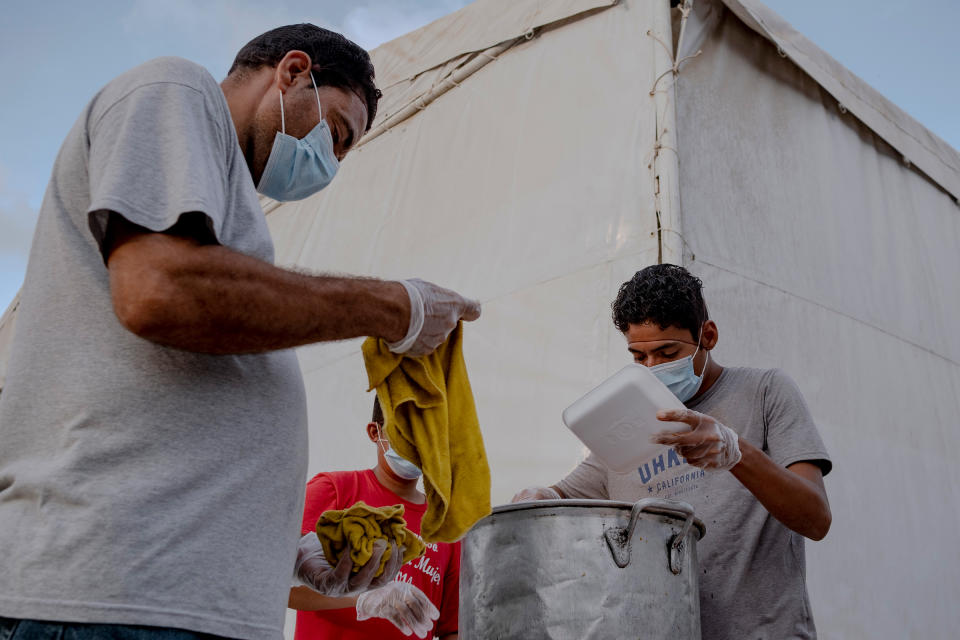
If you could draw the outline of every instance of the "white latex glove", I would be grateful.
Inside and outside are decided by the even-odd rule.
[[[548,487],[543,487],[536,486],[526,488],[515,494],[511,501],[512,503],[542,500],[562,499],[562,497],[555,489]]]
[[[392,352],[416,357],[430,353],[443,343],[461,319],[471,321],[479,318],[481,309],[479,302],[465,298],[453,291],[420,279],[400,280],[407,291],[411,306],[410,322],[406,336],[398,342],[388,343],[388,347]]]
[[[708,470],[718,471],[731,469],[740,462],[742,456],[739,446],[738,434],[711,416],[685,408],[681,409],[662,410],[657,413],[657,418],[662,421],[677,422],[689,425],[690,429],[676,432],[664,431],[653,436],[652,440],[657,443],[671,446],[691,465]]]
[[[432,630],[435,620],[439,619],[439,611],[425,594],[414,585],[403,582],[394,581],[379,589],[367,591],[359,596],[356,604],[357,620],[361,621],[370,618],[383,618],[391,622],[404,634],[424,637]]]
[[[336,566],[332,566],[325,557],[322,546],[315,532],[311,532],[303,535],[298,544],[297,560],[294,569],[294,583],[308,587],[324,595],[335,597],[358,594],[369,589],[375,589],[392,582],[402,566],[403,546],[397,547],[395,543],[390,543],[392,549],[390,558],[386,562],[383,573],[378,577],[374,577],[387,546],[386,540],[375,540],[371,558],[358,572],[354,573],[349,543]]]

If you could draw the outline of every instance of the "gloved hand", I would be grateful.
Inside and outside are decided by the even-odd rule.
[[[391,542],[391,554],[384,567],[383,573],[379,577],[374,577],[387,546],[387,542],[381,539],[374,542],[371,558],[357,573],[352,573],[353,565],[348,544],[336,566],[332,566],[325,557],[322,546],[314,531],[303,535],[298,544],[297,558],[294,569],[294,582],[310,588],[324,595],[336,597],[356,594],[371,589],[378,588],[392,582],[402,566],[403,547]]]
[[[400,280],[407,291],[411,306],[410,322],[406,336],[398,342],[388,343],[388,347],[392,352],[416,357],[428,354],[440,346],[457,325],[461,319],[471,321],[479,318],[481,309],[479,302],[464,298],[455,292],[420,279]]]
[[[664,431],[653,436],[652,440],[657,443],[672,446],[690,465],[709,470],[729,470],[739,463],[742,456],[739,446],[738,434],[711,416],[685,408],[681,409],[662,410],[657,413],[657,418],[662,421],[679,422],[689,425],[691,430],[674,432]]]
[[[511,501],[512,503],[542,500],[562,499],[562,496],[554,489],[550,487],[543,487],[536,486],[526,488],[515,494]]]
[[[439,617],[439,611],[425,594],[414,585],[403,582],[393,581],[389,585],[363,593],[358,597],[356,608],[358,621],[374,617],[388,619],[404,634],[425,637]]]

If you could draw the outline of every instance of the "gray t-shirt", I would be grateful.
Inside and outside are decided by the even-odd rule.
[[[147,625],[181,628],[236,638],[281,638],[299,527],[307,465],[305,389],[293,350],[256,355],[210,356],[166,348],[138,337],[120,326],[112,308],[107,270],[100,249],[106,217],[93,212],[111,210],[155,232],[170,228],[184,212],[203,212],[219,244],[272,263],[273,244],[220,87],[204,68],[182,59],[164,57],[139,66],[113,80],[91,100],[68,135],[58,155],[40,212],[23,289],[16,334],[0,408],[0,617]]]
[[[804,537],[783,526],[730,472],[706,472],[687,464],[670,449],[665,448],[635,471],[619,474],[608,469],[592,454],[556,486],[568,497],[635,501],[649,496],[687,501],[706,525],[706,535],[698,546],[702,636],[704,640],[777,640],[817,637],[805,583]],[[739,437],[764,450],[774,462],[785,467],[800,461],[814,462],[827,474],[832,465],[806,404],[796,384],[778,369],[725,368],[713,386],[699,397],[687,403],[688,407],[712,416],[738,433]]]

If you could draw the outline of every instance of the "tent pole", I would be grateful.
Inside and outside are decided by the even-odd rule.
[[[659,0],[653,3],[653,25],[650,33],[654,64],[654,77],[658,79],[651,91],[656,117],[656,139],[653,156],[653,179],[654,203],[657,216],[658,263],[683,264],[683,254],[679,182],[679,160],[677,150],[676,125],[676,96],[675,85],[676,71],[674,55],[659,43],[673,43],[670,0]]]

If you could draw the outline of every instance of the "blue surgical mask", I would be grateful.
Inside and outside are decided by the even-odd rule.
[[[384,458],[387,464],[394,473],[399,477],[406,480],[416,480],[422,475],[422,471],[415,465],[398,454],[391,448],[387,448],[383,440],[378,438],[380,444],[383,449]]]
[[[304,138],[298,139],[286,134],[282,91],[280,95],[282,131],[276,133],[271,151],[257,187],[259,193],[281,202],[304,199],[320,191],[330,183],[338,170],[339,164],[335,154],[332,136],[328,124],[323,118],[316,84],[311,72],[311,78],[316,94],[320,121]]]
[[[693,355],[650,367],[650,371],[682,402],[686,402],[698,392],[702,384],[706,368],[706,360],[700,376],[695,375],[693,359],[699,349],[699,339],[697,349]],[[709,360],[709,351],[706,356]]]

